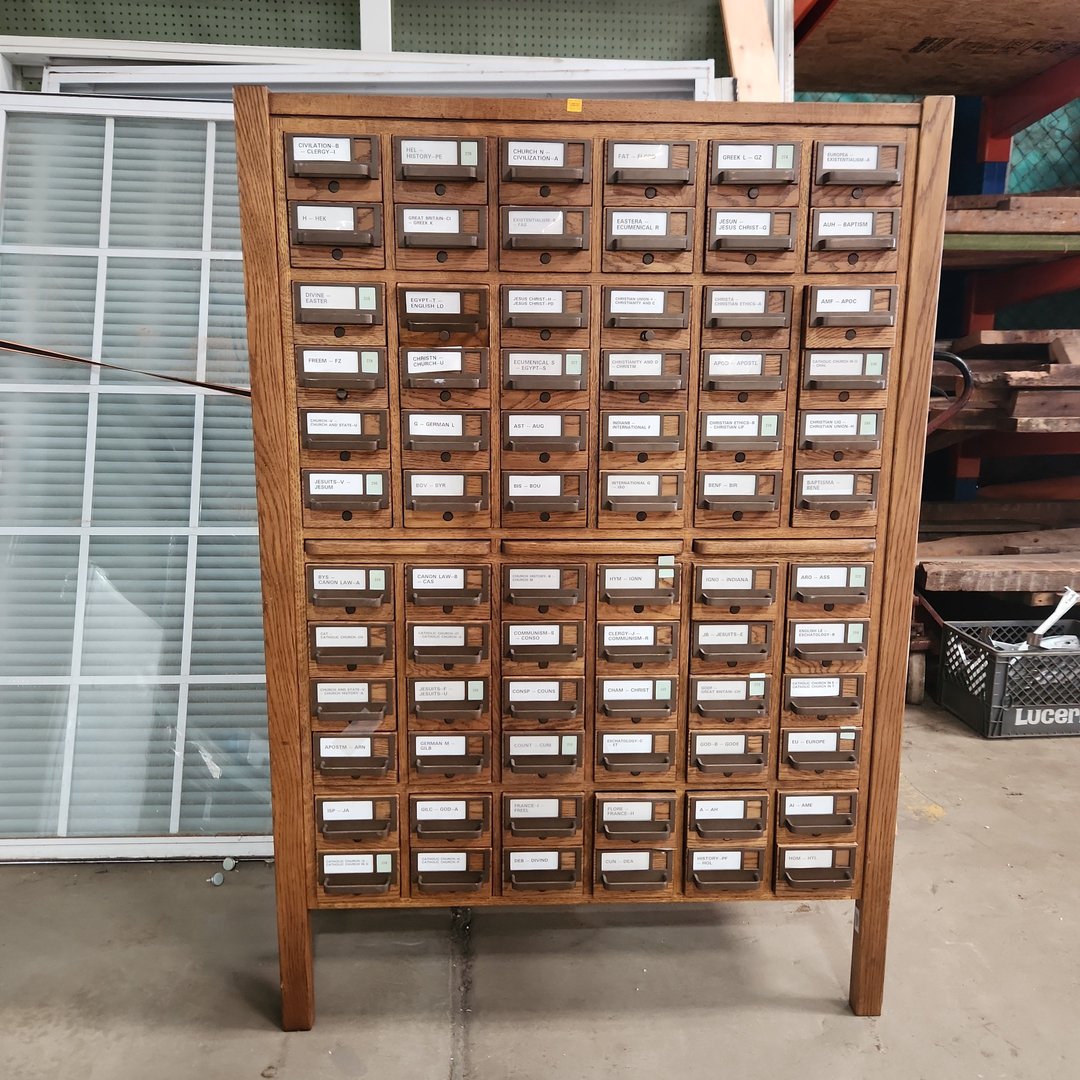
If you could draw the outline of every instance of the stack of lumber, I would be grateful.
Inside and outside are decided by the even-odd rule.
[[[943,265],[952,269],[969,269],[1003,267],[1051,261],[1080,253],[1080,193],[1074,188],[1059,191],[1026,195],[976,195],[951,197],[947,204]]]
[[[922,543],[918,545],[916,583],[921,590],[932,592],[955,591],[1017,594],[1016,598],[1034,606],[1054,605],[1065,586],[1080,587],[1080,528],[1061,529],[976,536],[956,536]]]
[[[972,372],[974,389],[963,409],[944,424],[942,430],[957,431],[1001,430],[1006,431],[1055,432],[1080,431],[1080,329],[1072,330],[1035,330],[983,331],[952,343],[951,350],[964,358]],[[953,366],[939,362],[934,368],[934,387],[949,396],[931,398],[931,414],[947,405],[961,391],[962,381]]]

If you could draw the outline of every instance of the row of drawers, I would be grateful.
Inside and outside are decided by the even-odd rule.
[[[700,230],[692,207],[609,207],[604,211],[601,256],[595,258],[591,212],[588,207],[503,205],[498,208],[498,269],[505,272],[624,273],[646,268],[653,273],[691,273],[700,268],[707,273],[792,273],[804,266],[809,273],[896,272],[901,211],[896,208],[811,211],[807,237],[797,208],[709,209],[705,230]],[[296,268],[384,269],[386,233],[381,202],[289,202],[290,264]],[[393,208],[394,266],[400,270],[488,271],[491,267],[486,207],[402,203]]]
[[[363,792],[371,785],[403,779],[435,789],[472,782],[490,784],[494,778],[493,764],[499,764],[504,786],[548,784],[552,790],[585,781],[592,752],[592,778],[595,783],[653,784],[679,781],[683,763],[688,782],[730,787],[776,780],[793,784],[822,781],[857,784],[867,750],[861,726],[845,721],[849,726],[821,725],[796,728],[781,727],[776,739],[767,725],[733,730],[728,725],[690,729],[685,739],[670,725],[658,729],[626,722],[614,723],[590,737],[583,726],[558,725],[559,730],[539,729],[503,732],[496,752],[490,731],[468,731],[448,734],[411,730],[401,737],[393,731],[365,734],[312,734],[313,775],[316,791]],[[685,758],[681,761],[680,745],[686,743]]]
[[[652,342],[651,348],[689,349],[693,308],[700,303],[703,347],[750,347],[788,348],[797,302],[803,302],[804,344],[807,348],[893,345],[898,312],[898,286],[884,283],[862,281],[833,285],[703,286],[699,297],[692,286],[650,283],[639,286],[600,286],[601,344],[604,348],[640,348],[641,342]],[[499,324],[501,345],[508,348],[589,347],[593,299],[590,285],[557,285],[542,287],[507,284],[499,286]],[[395,298],[398,338],[403,347],[488,345],[491,295],[487,285],[453,287],[397,285]],[[295,281],[292,288],[292,315],[298,344],[329,344],[307,339],[331,326],[334,336],[376,345],[385,344],[386,288],[380,281],[349,280],[344,274],[333,282]]]
[[[594,201],[593,190],[600,182],[604,205],[693,205],[697,198],[699,157],[707,161],[707,202],[719,205],[798,205],[804,180],[809,177],[810,200],[814,205],[848,207],[899,205],[904,171],[904,145],[899,142],[867,143],[853,130],[851,140],[790,138],[768,140],[729,139],[662,141],[548,137],[539,140],[508,136],[496,140],[481,136],[459,137],[413,133],[385,139],[373,134],[337,131],[330,133],[284,134],[286,190],[289,198],[357,198],[383,200],[382,173],[389,171],[394,203],[416,200],[486,204],[489,200],[489,157],[496,161],[500,203],[589,205]]]

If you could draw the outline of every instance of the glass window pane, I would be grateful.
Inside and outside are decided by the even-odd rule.
[[[115,123],[109,238],[110,246],[150,248],[201,248],[203,231],[206,141],[206,124],[198,121],[118,118]]]
[[[201,537],[198,542],[190,667],[192,674],[262,674],[264,664],[258,539],[252,537]]]
[[[72,780],[68,834],[82,836],[125,836],[168,833],[169,829],[178,695],[178,687],[149,685],[83,686],[80,692]]]
[[[233,123],[217,122],[216,129],[212,224],[212,248],[217,251],[237,251],[241,250],[239,219],[238,186],[235,153],[235,129]]]
[[[98,259],[94,257],[67,257],[2,253],[0,257],[0,334],[8,340],[89,357],[92,349]],[[64,381],[87,382],[90,368],[73,363],[4,352],[0,352],[0,380],[29,382]]]
[[[208,381],[243,387],[249,387],[249,375],[246,332],[246,319],[242,264],[238,261],[214,260],[211,264],[209,284],[206,369]]]
[[[65,676],[70,674],[80,541],[78,537],[0,536],[0,675],[16,677]]]
[[[55,835],[57,828],[68,695],[67,687],[37,686],[0,686],[0,836],[30,837]]]
[[[192,685],[189,693],[180,822],[180,831],[190,833],[215,833],[264,834],[270,832],[269,769],[264,686],[241,684],[232,686]]]
[[[98,245],[99,238],[105,131],[105,119],[97,117],[49,116],[15,112],[7,116],[1,235],[3,244],[62,245]]]
[[[0,520],[6,525],[58,525],[79,526],[82,518],[88,401],[84,394],[62,394],[0,393]]]
[[[195,260],[110,258],[108,263],[103,328],[102,359],[108,362],[169,375],[194,378],[196,372],[199,307],[199,263]],[[131,378],[123,373],[104,371],[102,382],[130,382]]]
[[[194,417],[194,398],[182,394],[166,395],[101,394],[99,401],[92,516],[95,525],[188,525],[189,518]]]
[[[250,405],[246,399],[220,396],[206,398],[203,429],[200,525],[242,524],[256,525],[255,480]]]
[[[182,537],[108,537],[95,537],[90,542],[81,674],[137,675],[152,680],[161,675],[179,674],[186,576],[187,539]]]

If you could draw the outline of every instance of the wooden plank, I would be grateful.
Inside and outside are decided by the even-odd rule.
[[[1017,390],[1008,410],[1013,417],[1073,418],[1080,417],[1080,393],[1070,388],[1040,391],[1036,390]]]
[[[923,502],[921,509],[920,525],[924,531],[947,532],[972,532],[995,533],[1011,529],[1022,530],[1033,529],[1041,525],[1051,527],[1074,527],[1080,525],[1080,507],[1073,501],[1044,501],[1040,503],[986,500],[963,502]]]
[[[1043,433],[1066,432],[1080,432],[1080,419],[1073,417],[1032,417],[1022,416],[1012,418],[1008,430],[1019,432]]]
[[[1050,192],[1021,195],[995,194],[963,195],[948,197],[947,211],[983,209],[1010,210],[1031,209],[1053,210],[1058,209],[1075,211],[1080,200],[1080,193],[1077,189],[1069,188]]]
[[[952,341],[952,350],[963,357],[993,357],[1000,346],[1010,346],[1015,357],[1045,357],[1052,341],[1063,339],[1067,341],[1080,343],[1080,330],[1027,329],[1023,330],[983,330]]]
[[[782,97],[771,30],[765,4],[747,3],[743,0],[720,0],[726,46],[732,71],[736,81],[736,96],[739,101],[778,102]]]
[[[1000,374],[1001,381],[1009,387],[1028,390],[1039,390],[1053,388],[1061,390],[1080,389],[1080,364],[1074,365],[1068,362],[1060,362],[1053,367],[1043,371],[1016,371],[1011,369]],[[1080,346],[1076,346],[1077,352],[1080,355]]]
[[[896,432],[890,475],[891,500],[886,527],[886,548],[878,564],[888,567],[881,612],[896,632],[884,634],[879,647],[869,791],[872,812],[867,824],[863,894],[856,904],[849,999],[856,1015],[878,1015],[882,1007],[899,776],[900,753],[909,635],[898,631],[910,604],[925,440],[923,435],[930,378],[930,362],[920,365],[913,359],[932,355],[939,279],[947,176],[940,164],[947,156],[952,132],[953,100],[933,97],[925,99],[915,176],[915,199],[922,227],[913,237],[904,316],[904,355],[909,359],[896,390]]]
[[[1080,340],[1067,337],[1063,334],[1054,338],[1049,345],[1050,358],[1055,364],[1080,366]]]
[[[1080,554],[1072,558],[1053,554],[1041,556],[964,556],[952,559],[923,560],[919,565],[917,580],[922,588],[932,591],[1007,592],[1035,592],[1059,590],[1080,583]]]
[[[299,718],[303,715],[296,673],[295,645],[299,632],[294,601],[294,553],[291,539],[299,533],[298,503],[291,484],[279,482],[279,472],[290,460],[290,434],[284,409],[286,367],[278,328],[281,317],[278,301],[275,218],[267,209],[274,206],[268,96],[264,87],[240,86],[235,91],[236,134],[249,351],[258,360],[250,366],[264,609],[275,614],[264,621],[279,953],[282,1000],[282,1026],[287,1030],[309,1030],[315,1021],[312,947],[306,873],[308,850]]]
[[[1056,234],[1075,235],[1080,229],[1080,198],[1076,198],[1068,208],[1054,207],[1026,207],[1022,209],[975,209],[951,210],[947,212],[945,226],[947,235],[960,234]]]
[[[1021,547],[1031,552],[1040,550],[1052,552],[1080,546],[1080,528],[991,534],[978,536],[958,536],[920,543],[917,550],[918,559],[950,556],[995,554],[1010,546]]]
[[[1080,499],[1080,477],[1064,476],[1049,478],[1039,478],[1015,482],[990,484],[981,488],[978,495],[980,501],[1021,499],[1031,501],[1045,501]]]

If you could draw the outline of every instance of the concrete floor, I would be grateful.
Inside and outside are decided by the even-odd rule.
[[[1075,1080],[1080,1074],[1080,937],[1074,900],[1080,893],[1079,739],[984,742],[944,713],[915,709],[907,727],[886,1005],[881,1019],[855,1019],[845,1007],[852,905],[746,904],[714,907],[477,911],[465,947],[447,912],[342,914],[317,921],[317,1023],[313,1032],[285,1034],[276,1029],[276,961],[271,868],[245,862],[217,889],[205,881],[220,864],[3,867],[0,878],[0,1080],[240,1080],[592,1080],[676,1077],[817,1080]]]

